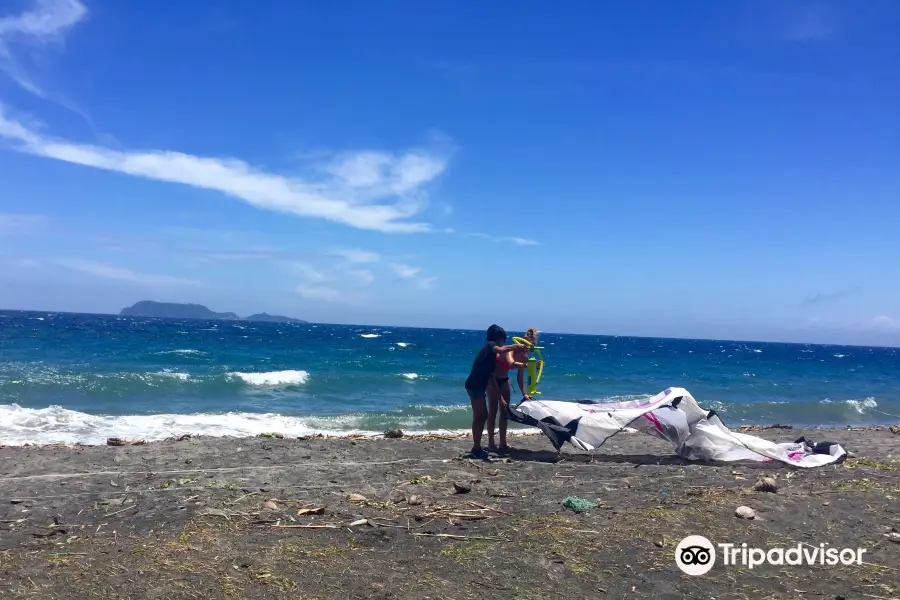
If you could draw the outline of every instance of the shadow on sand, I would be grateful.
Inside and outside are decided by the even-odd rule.
[[[650,454],[563,453],[558,453],[554,451],[538,451],[522,449],[511,452],[508,456],[513,461],[552,463],[569,462],[587,464],[597,463],[616,464],[631,464],[637,467],[651,465],[664,466],[738,467],[746,469],[772,470],[782,468],[792,470],[797,468],[777,461],[765,462],[749,461],[721,462],[689,460],[672,455]]]

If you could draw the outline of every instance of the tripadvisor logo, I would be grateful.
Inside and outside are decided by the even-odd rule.
[[[759,548],[750,547],[746,544],[722,543],[715,545],[707,538],[699,535],[685,537],[675,548],[675,561],[680,570],[689,575],[694,576],[704,575],[712,569],[717,560],[717,553],[721,556],[721,563],[726,566],[739,566],[751,569],[765,564],[778,566],[785,565],[797,566],[802,565],[859,565],[863,563],[862,556],[868,550],[859,548],[833,548],[822,542],[817,546],[799,543],[791,547],[777,547],[766,550]]]

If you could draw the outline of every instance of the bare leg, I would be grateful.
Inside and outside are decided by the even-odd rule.
[[[481,441],[487,416],[485,401],[485,396],[477,398],[471,398],[470,400],[473,412],[472,430],[473,442],[473,452],[477,451],[481,451]]]
[[[487,420],[488,442],[488,451],[496,451],[495,436],[495,428],[499,402],[499,393],[491,385],[487,392]]]
[[[508,448],[507,434],[508,422],[508,416],[506,406],[500,406],[499,425],[500,447],[501,450]],[[501,392],[506,403],[507,406],[510,401],[511,395],[511,385],[509,381],[502,383]]]

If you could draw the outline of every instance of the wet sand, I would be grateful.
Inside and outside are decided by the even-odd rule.
[[[512,438],[519,450],[508,460],[475,461],[461,457],[470,446],[470,439],[362,439],[192,438],[141,445],[82,447],[0,447],[0,598],[320,598],[432,599],[659,598],[900,598],[900,436],[888,430],[765,430],[754,434],[779,442],[799,437],[840,442],[855,455],[840,464],[804,471],[773,463],[701,464],[678,460],[666,444],[639,434],[619,434],[592,456],[567,449],[560,457],[542,435]],[[683,575],[673,560],[679,540],[692,534],[766,549],[804,544],[866,549],[863,565],[716,566],[706,576]],[[580,514],[562,505],[567,496],[586,499],[597,505]],[[777,492],[755,491],[754,484],[765,475],[777,479]],[[734,516],[739,505],[754,509],[752,521]]]

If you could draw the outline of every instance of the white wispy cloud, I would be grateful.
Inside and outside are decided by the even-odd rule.
[[[39,83],[33,73],[37,70],[35,66],[41,63],[40,54],[44,49],[52,45],[61,45],[64,41],[64,34],[68,33],[73,27],[87,18],[88,10],[80,0],[32,0],[31,9],[19,14],[0,16],[0,73],[4,74],[24,90],[40,98],[57,104],[69,110],[84,119],[96,135],[97,131],[89,115],[69,100],[56,93],[52,93]]]
[[[387,266],[393,273],[397,277],[411,282],[414,288],[420,290],[424,291],[432,289],[437,281],[437,276],[423,276],[423,268],[416,267],[401,263],[389,263]]]
[[[471,237],[477,237],[499,243],[509,243],[522,246],[533,246],[540,245],[540,242],[529,238],[517,237],[492,236],[484,233],[476,232],[471,232],[464,235]],[[454,230],[446,230],[446,233],[454,233]]]
[[[29,214],[22,214],[0,213],[0,232],[9,231],[13,232],[34,226],[45,221],[45,217],[41,215]]]
[[[301,284],[296,287],[296,292],[301,296],[307,299],[323,301],[339,302],[347,300],[345,296],[339,289],[326,286],[318,286],[305,284]]]
[[[369,285],[375,280],[375,276],[370,271],[363,269],[328,268],[310,264],[302,261],[292,261],[289,266],[301,281],[295,288],[296,293],[302,297],[311,300],[325,302],[333,302],[352,305],[360,305],[366,302],[367,297],[360,293],[360,289]]]
[[[900,321],[884,315],[881,315],[874,318],[869,325],[870,328],[877,331],[888,332],[896,332],[900,331]]]
[[[20,43],[33,47],[42,47],[52,43],[61,43],[63,34],[87,16],[87,8],[78,0],[35,0],[32,10],[19,14],[0,17],[0,70],[27,91],[40,97],[47,97],[46,92],[34,81],[13,51],[13,45]]]
[[[507,238],[502,238],[501,237],[502,241],[507,241],[514,244],[518,245],[527,246],[532,246],[539,245],[539,242],[531,239],[518,237],[509,237]]]
[[[292,261],[290,265],[293,271],[304,280],[308,283],[321,283],[328,280],[328,276],[318,269],[305,262],[299,261]]]
[[[424,186],[446,167],[447,157],[422,150],[412,151],[402,155],[382,153],[383,158],[392,165],[391,171],[372,180],[372,175],[361,176],[352,170],[340,176],[310,180],[288,177],[263,171],[237,159],[202,157],[171,151],[120,151],[93,145],[84,145],[45,137],[18,121],[7,117],[0,105],[0,137],[15,143],[14,148],[25,153],[70,163],[161,181],[218,191],[261,209],[304,217],[322,219],[365,230],[408,233],[430,231],[428,223],[408,221],[425,207],[420,201],[409,201],[407,194],[414,189],[424,194]]]
[[[355,280],[358,285],[363,286],[369,285],[375,281],[375,276],[371,271],[362,269],[354,269],[348,270],[348,274]]]
[[[381,257],[378,253],[359,249],[336,249],[329,252],[331,255],[338,256],[351,263],[375,263],[380,261]]]
[[[397,277],[404,279],[413,279],[421,273],[422,269],[417,267],[413,267],[408,265],[396,263],[390,263],[389,267]]]
[[[425,291],[432,289],[435,285],[438,279],[435,275],[434,276],[416,279],[414,284],[416,288],[420,290]]]
[[[165,275],[149,274],[136,272],[129,269],[91,260],[75,259],[59,259],[52,262],[60,266],[92,276],[113,280],[153,286],[202,286],[200,282],[193,280]]]

